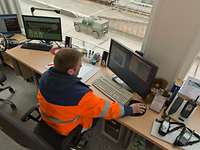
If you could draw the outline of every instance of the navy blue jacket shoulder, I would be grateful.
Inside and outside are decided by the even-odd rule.
[[[61,73],[56,70],[54,69],[56,68],[51,68],[45,72],[42,76],[39,82],[39,89],[41,93],[48,102],[54,104],[64,106],[74,106],[78,104],[82,97],[84,95],[90,90],[88,86],[81,82],[80,79],[75,76],[73,76]]]

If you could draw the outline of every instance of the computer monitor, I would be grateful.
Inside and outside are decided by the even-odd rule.
[[[10,14],[6,15],[0,15],[0,33],[7,34],[21,33],[21,31],[17,16],[16,14]]]
[[[60,18],[52,17],[34,16],[32,16],[22,15],[23,22],[25,30],[26,36],[28,39],[35,40],[55,41],[62,41],[61,23],[61,19]]]
[[[158,69],[158,67],[150,62],[146,60],[142,57],[131,51],[127,48],[121,44],[112,39],[111,40],[110,50],[109,54],[108,63],[107,65],[111,70],[113,72],[130,87],[133,91],[137,92],[140,96],[145,97],[146,97],[150,90],[151,85],[154,79]]]

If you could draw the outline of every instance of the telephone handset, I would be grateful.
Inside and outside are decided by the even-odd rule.
[[[182,104],[184,100],[183,98],[179,97],[177,97],[174,101],[174,103],[173,101],[171,106],[170,104],[170,110],[169,108],[168,115],[170,115],[176,113],[179,108]]]
[[[197,98],[195,100],[191,99],[188,101],[187,102],[184,106],[180,114],[180,116],[184,118],[188,118],[193,111],[196,107],[197,105],[197,101],[199,98],[199,96],[197,96]]]

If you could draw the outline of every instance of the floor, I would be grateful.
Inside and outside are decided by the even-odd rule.
[[[25,81],[20,77],[18,77],[16,76],[14,71],[7,67],[0,67],[0,71],[2,71],[6,74],[7,78],[7,82],[6,80],[5,85],[10,85],[14,88],[16,92],[12,98],[11,100],[15,103],[17,107],[17,111],[11,111],[10,107],[7,105],[0,103],[0,109],[8,113],[14,117],[18,119],[32,106],[35,104],[36,104],[35,93],[36,95],[36,89],[33,83],[29,83]],[[2,132],[0,132],[0,140],[1,150],[24,150],[24,148],[23,148],[17,144],[6,135]],[[7,91],[5,91],[0,93],[0,97],[2,98],[6,98],[9,96],[9,92]],[[32,131],[34,124],[30,122],[28,122],[24,124]]]

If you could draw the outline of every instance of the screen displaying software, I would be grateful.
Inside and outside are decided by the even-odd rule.
[[[21,33],[21,31],[18,21],[17,15],[0,15],[0,33],[6,33],[4,34],[11,33]]]
[[[153,64],[149,62],[142,57],[139,56],[133,52],[132,52],[127,48],[113,40],[111,40],[110,52],[109,54],[108,67],[121,79],[132,89],[139,93],[141,96],[145,96],[148,92],[153,81],[157,71],[157,67]]]
[[[31,16],[23,16],[24,27],[25,28],[26,36],[26,37],[30,39],[41,40],[58,41],[62,41],[61,23],[61,22],[60,18],[47,17]]]
[[[151,71],[151,66],[150,66],[139,59],[139,58],[132,56],[129,62],[128,71],[129,69],[130,73],[136,74],[142,81],[146,82],[148,79],[149,74]]]
[[[137,75],[142,81],[146,82],[148,79],[149,74],[151,70],[151,66],[147,64],[137,57],[133,56],[135,55],[130,56],[130,54],[123,51],[118,47],[113,47],[115,48],[115,52],[110,56],[110,66],[112,66],[113,70],[115,67],[115,69],[124,74],[127,76],[132,76],[132,74]]]

